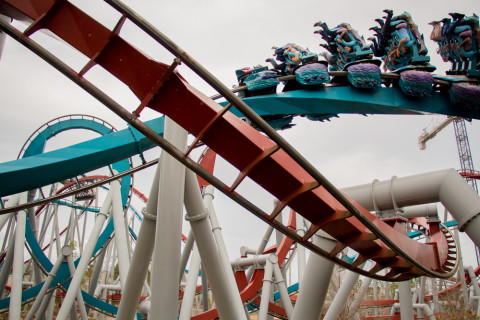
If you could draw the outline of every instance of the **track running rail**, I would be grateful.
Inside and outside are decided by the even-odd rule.
[[[92,95],[171,155],[242,206],[289,237],[340,265],[373,278],[400,281],[424,274],[442,278],[449,277],[456,271],[447,264],[452,264],[445,255],[437,259],[437,246],[422,245],[422,256],[413,254],[411,246],[418,248],[420,244],[408,242],[408,237],[399,234],[365,210],[351,202],[261,118],[233,93],[174,43],[122,3],[115,0],[105,0],[123,15],[113,32],[109,31],[67,1],[51,2],[38,0],[34,6],[16,1],[3,1],[35,21],[23,34],[5,22],[0,22],[0,29],[27,47]],[[136,118],[136,114],[129,112],[84,78],[83,74],[97,62],[130,87],[140,100],[142,105],[146,105],[171,117],[194,135],[200,133],[206,124],[192,123],[196,115],[191,108],[189,123],[175,114],[180,111],[168,109],[165,105],[200,108],[205,113],[218,112],[222,113],[214,127],[232,130],[223,133],[240,134],[245,143],[253,143],[263,151],[251,161],[238,166],[242,174],[255,180],[254,173],[269,164],[276,165],[278,170],[291,174],[291,178],[302,180],[301,185],[294,191],[286,194],[260,184],[280,200],[280,204],[272,214],[267,214],[197,164]],[[118,36],[118,32],[126,17],[163,46],[200,76],[265,133],[269,140],[231,114],[222,112],[221,107],[188,85],[168,66],[152,61],[137,51]],[[29,38],[31,34],[42,28],[48,29],[92,59],[79,74]],[[294,209],[299,206],[302,197],[314,198],[318,208],[323,208],[325,215],[321,216],[321,210],[317,210],[314,215],[297,210],[301,215],[313,222],[305,237],[301,237],[273,218],[287,205]],[[337,247],[332,251],[328,252],[311,243],[310,239],[318,229],[323,229],[337,237]],[[136,64],[148,69],[150,77],[136,78],[111,61],[121,61],[113,57],[135,59]],[[92,44],[79,41],[67,26],[74,16],[86,23],[79,32],[94,32],[97,42]],[[351,265],[335,256],[348,246],[361,254]],[[226,141],[216,140],[210,128],[201,139],[206,145],[213,144],[213,149],[221,149]],[[372,269],[364,271],[357,266],[370,259],[377,262]],[[348,235],[335,233],[333,226],[340,227],[339,223],[353,231]],[[448,250],[444,238],[437,238],[440,251]],[[385,275],[379,275],[378,272],[386,268],[391,270]],[[236,160],[217,152],[233,164]],[[272,186],[272,181],[267,181],[263,176],[263,182]]]

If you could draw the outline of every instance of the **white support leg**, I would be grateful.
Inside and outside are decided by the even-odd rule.
[[[269,260],[273,264],[273,268],[275,283],[277,286],[280,294],[280,298],[283,306],[286,312],[288,319],[291,319],[293,314],[293,307],[291,303],[286,284],[285,280],[278,264],[278,257],[275,255],[270,255]]]
[[[151,279],[151,306],[149,318],[153,319],[159,315],[166,319],[176,319],[178,310],[178,280],[180,268],[183,202],[184,198],[185,167],[170,155],[165,154],[160,165],[160,177],[155,239],[153,254]],[[182,151],[186,151],[187,132],[172,120],[166,117],[164,137]]]
[[[112,213],[114,225],[115,235],[115,241],[117,249],[118,263],[121,287],[125,289],[125,285],[130,265],[130,261],[129,244],[127,236],[127,231],[125,227],[125,220],[122,203],[120,184],[119,181],[114,181],[111,183],[112,197]]]
[[[400,310],[401,320],[409,320],[414,319],[412,296],[411,290],[410,281],[403,281],[398,283],[399,289],[400,306]]]
[[[189,271],[187,278],[187,282],[184,290],[184,294],[180,311],[179,320],[188,320],[191,318],[196,287],[197,285],[198,275],[200,268],[201,261],[198,249],[194,247],[190,264]]]
[[[131,263],[119,307],[117,316],[117,320],[130,320],[134,318],[143,288],[143,283],[146,278],[153,251],[155,235],[156,221],[158,198],[160,167],[161,160],[160,160],[155,172],[147,204],[143,211],[144,215],[138,236],[136,246],[132,258]]]
[[[97,215],[95,222],[88,241],[84,249],[84,253],[80,259],[77,268],[77,270],[73,275],[70,285],[56,319],[61,320],[66,320],[74,303],[86,270],[88,266],[99,236],[103,228],[104,223],[107,218],[112,202],[113,192],[111,189],[107,194],[107,195],[100,211]]]
[[[222,261],[213,235],[211,231],[211,226],[207,218],[208,214],[202,199],[195,173],[187,169],[185,180],[185,206],[187,213],[187,220],[189,220],[193,231],[196,243],[201,256],[203,265],[207,273],[220,319],[238,320],[246,318],[243,306],[237,286],[233,287],[229,285],[228,277],[225,273],[233,273],[232,268],[224,269]]]
[[[303,290],[299,293],[292,317],[293,320],[318,320],[321,314],[322,309],[328,289],[334,266],[332,262],[314,253],[311,252],[307,265],[301,285]],[[327,251],[332,250],[337,242],[326,237],[326,233],[318,233],[314,235],[313,243]]]
[[[14,320],[19,320],[21,317],[22,295],[22,285],[24,269],[24,253],[25,239],[26,217],[26,211],[17,211],[16,217],[17,219],[16,223],[14,247],[12,279],[9,307],[9,319]],[[26,202],[27,198],[27,193],[23,192],[20,198],[19,204]]]
[[[347,274],[341,284],[339,289],[325,315],[324,320],[336,320],[340,315],[347,301],[350,294],[358,280],[359,274],[351,271],[347,271]]]
[[[258,320],[266,320],[268,316],[268,309],[270,301],[270,297],[272,292],[273,280],[273,264],[268,258],[265,265],[263,283],[261,296],[261,300],[259,309],[258,314]]]

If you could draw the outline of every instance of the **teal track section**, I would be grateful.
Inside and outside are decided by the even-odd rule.
[[[480,110],[455,107],[449,100],[448,93],[434,92],[432,96],[423,98],[405,96],[398,88],[392,88],[360,89],[347,86],[339,86],[308,90],[300,90],[262,96],[250,97],[243,100],[260,116],[275,115],[303,115],[315,117],[319,115],[358,114],[425,114],[432,113],[463,117],[469,119],[480,119]],[[0,196],[5,196],[36,188],[79,175],[135,155],[156,146],[133,127],[129,127],[124,130],[108,134],[98,138],[58,150],[30,156],[25,158],[0,164],[0,181],[10,181],[0,184]],[[146,122],[157,134],[163,134],[163,117]],[[232,112],[238,116],[243,115],[233,107]],[[41,146],[36,144],[37,151]]]

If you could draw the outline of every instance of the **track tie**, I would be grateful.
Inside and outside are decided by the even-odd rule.
[[[195,138],[194,142],[191,145],[188,149],[185,154],[185,156],[188,156],[193,149],[194,149],[196,145],[207,133],[220,118],[229,110],[230,110],[233,105],[229,102],[224,108],[217,112],[217,113],[202,130]]]
[[[317,181],[313,181],[311,182],[306,182],[301,186],[292,192],[282,199],[279,199],[278,203],[277,205],[269,216],[269,220],[273,220],[288,204],[291,201],[300,195],[304,193],[315,189],[319,187],[320,183]]]
[[[27,37],[28,37],[34,33],[39,30],[47,27],[51,19],[57,14],[61,7],[67,3],[69,2],[65,0],[57,0],[59,1],[54,1],[54,2],[51,7],[47,11],[43,13],[25,30],[23,34]]]
[[[369,241],[377,239],[377,238],[373,233],[367,232],[362,232],[362,233],[347,237],[346,239],[342,239],[341,242],[348,244],[346,245],[353,243],[363,241]]]
[[[273,146],[265,150],[258,156],[247,166],[240,173],[230,188],[230,192],[233,192],[238,186],[248,175],[252,170],[264,160],[269,157],[281,148],[277,145],[273,145]]]
[[[313,236],[317,231],[321,229],[326,225],[332,222],[344,219],[350,217],[352,214],[348,211],[336,211],[335,213],[329,214],[312,224],[303,237],[303,239],[307,240]]]

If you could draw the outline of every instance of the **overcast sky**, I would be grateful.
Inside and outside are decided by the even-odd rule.
[[[229,87],[236,84],[235,69],[261,64],[272,55],[271,47],[293,42],[318,53],[322,52],[320,35],[314,34],[313,23],[322,20],[332,27],[346,21],[367,38],[373,35],[368,29],[376,24],[373,20],[381,17],[385,8],[393,9],[396,15],[408,11],[425,37],[432,63],[438,67],[437,73],[442,73],[449,68],[436,53],[437,46],[429,40],[431,28],[428,22],[446,17],[449,12],[480,13],[480,2],[476,0],[437,1],[297,1],[219,0],[135,1],[125,2],[175,42]],[[433,127],[446,117],[432,115],[418,116],[372,116],[343,115],[328,122],[313,122],[302,119],[295,119],[296,127],[280,133],[339,188],[370,182],[375,179],[388,179],[395,175],[399,177],[448,168],[460,168],[453,127],[449,126],[428,143],[426,151],[419,151],[417,139],[425,127]],[[121,129],[126,127],[122,120],[44,62],[12,40],[8,38],[0,63],[0,96],[3,102],[0,120],[0,162],[14,160],[29,135],[45,122],[62,115],[80,113],[93,115],[104,119]],[[264,225],[224,197],[218,194],[216,205],[224,231],[231,240],[227,240],[232,258],[238,256],[238,245],[256,246],[263,234]],[[93,81],[130,110],[134,110],[138,102],[130,91],[117,83],[96,67],[86,77]],[[120,34],[157,60],[170,64],[173,58],[127,23]],[[118,13],[100,1],[72,1],[112,29],[119,17]],[[32,36],[78,70],[88,61],[44,34],[37,34]],[[480,124],[475,120],[467,124],[474,166],[480,169]],[[66,134],[47,148],[56,148],[81,141],[96,135],[82,132]],[[215,93],[182,66],[180,71],[192,84],[208,94]],[[136,179],[142,192],[148,194],[151,172],[144,172]],[[145,120],[158,116],[155,112],[146,110],[140,119]],[[147,153],[150,160],[159,155],[159,149]],[[257,193],[249,192],[259,203],[263,201]],[[243,191],[247,193],[249,186],[245,186]],[[272,198],[266,200],[270,207]],[[15,24],[19,29],[25,26]]]

